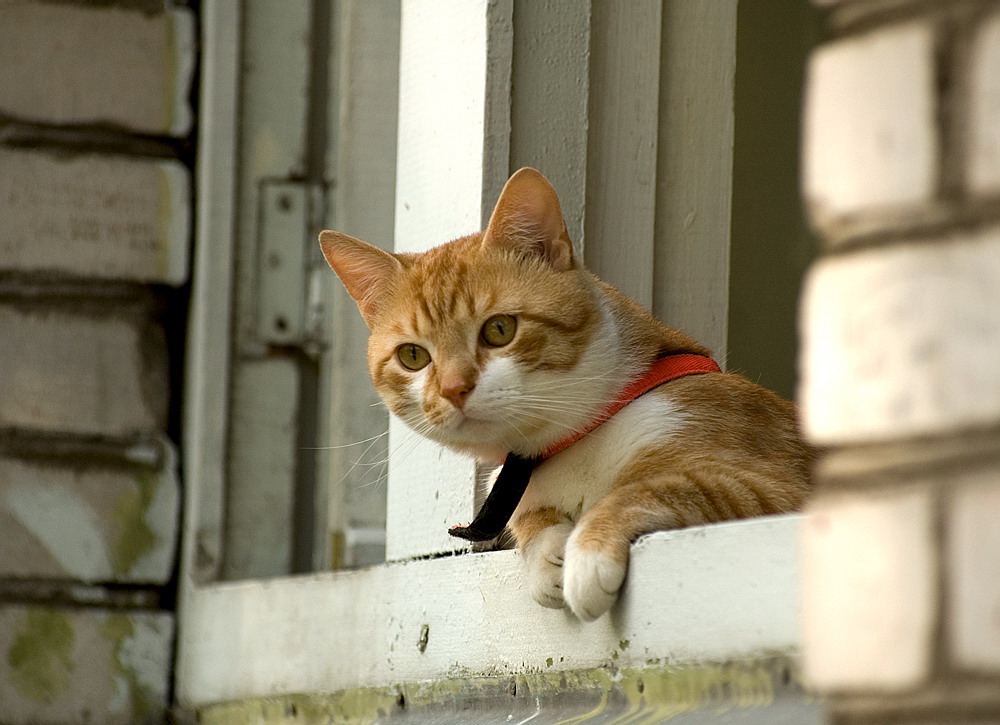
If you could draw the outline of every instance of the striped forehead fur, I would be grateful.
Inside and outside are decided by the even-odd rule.
[[[581,296],[591,297],[586,273],[578,272],[567,275],[554,271],[540,258],[527,258],[515,249],[483,247],[481,233],[459,239],[405,260],[406,273],[395,291],[396,303],[409,308],[405,316],[412,332],[441,325],[460,317],[470,318],[490,313],[524,313],[562,328],[579,328],[587,310],[580,307]],[[397,312],[394,322],[401,321]]]

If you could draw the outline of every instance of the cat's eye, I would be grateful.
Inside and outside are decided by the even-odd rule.
[[[417,371],[425,367],[430,363],[431,359],[429,352],[424,348],[418,345],[411,343],[405,343],[397,348],[396,354],[399,361],[404,368],[413,371]]]
[[[510,315],[502,314],[491,316],[482,327],[480,335],[483,342],[488,345],[494,347],[500,347],[509,344],[515,335],[517,324],[516,318]]]

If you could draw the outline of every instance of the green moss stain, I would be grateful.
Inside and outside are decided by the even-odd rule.
[[[684,713],[707,708],[723,711],[734,707],[739,708],[763,707],[773,703],[775,696],[775,666],[767,661],[719,665],[681,666],[626,669],[622,671],[619,686],[635,709],[652,713],[661,718],[671,717]]]
[[[298,695],[279,698],[266,698],[219,705],[208,708],[199,713],[198,721],[203,725],[242,725],[249,722],[266,723],[342,723],[353,725],[372,725],[381,718],[385,718],[394,710],[402,706],[400,693],[391,688],[361,688],[327,696],[309,695]]]
[[[476,701],[510,702],[512,696],[540,701],[543,712],[561,696],[570,693],[588,693],[579,713],[560,720],[558,725],[572,725],[611,714],[616,716],[615,722],[658,722],[695,710],[723,712],[731,709],[766,707],[774,702],[776,685],[788,663],[784,657],[714,665],[660,665],[619,669],[595,668],[582,670],[529,672],[508,676],[455,676],[444,679],[376,688],[362,688],[329,695],[300,695],[250,700],[212,706],[198,712],[201,725],[236,725],[249,722],[295,725],[317,722],[369,725],[401,709],[414,710],[429,706],[447,709],[450,703],[460,712]]]
[[[403,695],[402,702],[409,708],[419,708],[427,705],[444,703],[468,696],[476,697],[485,693],[493,693],[501,679],[497,678],[469,676],[471,677],[456,677],[401,685],[397,689]]]
[[[367,725],[382,717],[387,716],[397,705],[398,694],[394,691],[383,688],[366,688],[361,690],[347,691],[340,693],[335,702],[332,713],[335,722],[347,722]],[[320,715],[322,708],[316,702],[313,709]]]
[[[159,485],[159,479],[154,475],[149,473],[136,475],[137,488],[119,498],[114,509],[114,518],[118,526],[119,534],[112,551],[114,571],[116,575],[125,575],[133,568],[140,558],[151,552],[158,545],[159,539],[146,522],[146,516]]]
[[[7,652],[7,662],[10,667],[12,684],[22,696],[35,702],[48,704],[54,702],[69,689],[73,668],[72,655],[75,639],[75,632],[69,615],[54,610],[31,610],[27,614],[22,628],[14,638]]]
[[[136,720],[140,720],[152,714],[157,708],[155,698],[139,680],[138,675],[129,665],[124,662],[122,657],[126,641],[135,636],[135,624],[127,614],[109,614],[100,628],[102,636],[112,644],[113,651],[112,674],[116,677],[121,678],[127,684],[132,715]]]

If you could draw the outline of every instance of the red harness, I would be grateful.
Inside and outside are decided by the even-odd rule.
[[[591,432],[637,398],[664,383],[689,375],[721,372],[720,366],[710,358],[697,354],[676,354],[660,358],[639,378],[628,385],[622,392],[619,398],[611,403],[603,413],[582,430],[555,443],[537,457],[525,458],[509,453],[493,487],[475,519],[468,527],[454,526],[449,529],[450,535],[473,541],[486,541],[494,538],[501,533],[517,506],[528,484],[532,470],[545,460],[562,451]]]
[[[582,438],[608,420],[634,400],[653,389],[669,381],[686,376],[696,374],[721,372],[720,366],[711,358],[697,354],[675,354],[658,359],[642,376],[631,383],[623,390],[619,398],[612,402],[603,413],[582,430],[552,445],[541,454],[540,459],[544,460],[560,452]]]

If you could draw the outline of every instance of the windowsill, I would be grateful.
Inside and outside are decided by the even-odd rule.
[[[614,667],[719,662],[794,653],[798,643],[797,585],[798,536],[802,517],[794,514],[655,534],[636,542],[622,598],[609,614],[590,624],[582,623],[566,611],[544,609],[530,599],[517,552],[503,551],[397,563],[364,570],[272,580],[222,583],[187,590],[178,659],[178,695],[183,706],[198,707],[220,702],[295,693],[331,693],[351,688],[383,686],[441,678],[489,676],[587,669],[614,663]]]

